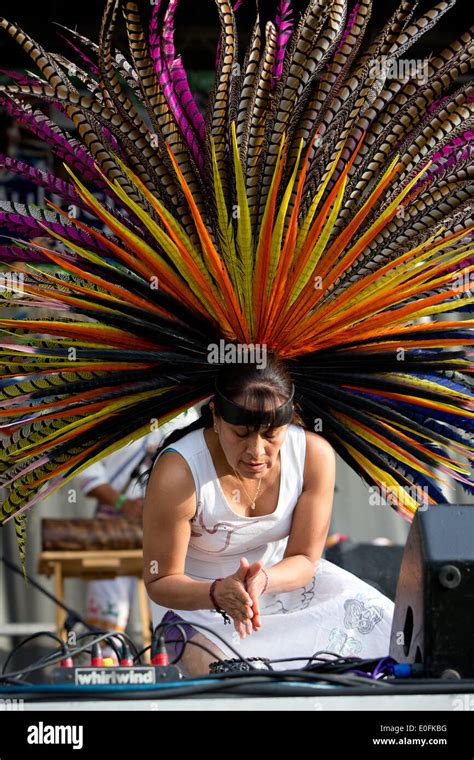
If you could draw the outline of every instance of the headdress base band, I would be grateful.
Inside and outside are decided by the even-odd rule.
[[[217,406],[216,410],[223,419],[230,424],[266,427],[278,427],[290,423],[293,417],[294,410],[293,401],[295,388],[293,384],[290,398],[274,411],[262,412],[250,410],[232,401],[222,394],[215,382],[215,391]]]

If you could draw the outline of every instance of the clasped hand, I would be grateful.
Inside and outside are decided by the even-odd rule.
[[[227,612],[233,619],[235,628],[241,638],[261,628],[259,600],[265,586],[266,580],[265,573],[261,572],[263,565],[262,561],[256,561],[250,565],[246,557],[241,557],[239,569],[232,575],[227,577],[216,586],[215,597],[219,607]]]

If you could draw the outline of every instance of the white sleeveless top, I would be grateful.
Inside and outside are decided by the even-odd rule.
[[[303,477],[306,448],[305,430],[301,427],[290,423],[280,450],[281,462],[280,488],[278,503],[274,512],[263,516],[243,516],[232,510],[232,504],[225,496],[214,466],[204,435],[204,429],[193,431],[162,451],[174,449],[186,459],[194,478],[197,501],[197,509],[193,520],[184,573],[196,580],[210,580],[234,573],[238,569],[240,558],[244,553],[250,563],[262,559],[265,566],[270,566],[281,559],[290,531],[293,511],[303,488]]]
[[[280,670],[293,666],[302,667],[304,659],[319,651],[332,651],[345,656],[380,657],[388,655],[394,603],[362,580],[320,557],[313,576],[306,585],[287,592],[267,592],[259,598],[262,628],[241,640],[233,625],[225,624],[222,616],[214,609],[182,610],[173,605],[172,610],[220,648],[226,658],[236,657],[235,650],[246,658],[252,656],[275,658],[303,657],[303,661],[291,662],[285,661],[273,662],[273,669]],[[261,559],[267,569],[282,560],[290,532],[294,510],[303,488],[303,478],[306,450],[305,428],[290,423],[281,450],[281,473],[278,503],[275,512],[263,516],[247,517],[234,512],[222,489],[202,429],[191,432],[164,450],[175,449],[186,459],[193,475],[196,489],[197,507],[185,561],[184,573],[195,580],[209,581],[236,573],[243,555],[251,563]],[[160,623],[169,609],[150,601],[154,628]]]

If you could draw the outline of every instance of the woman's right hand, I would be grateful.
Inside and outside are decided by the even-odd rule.
[[[248,560],[243,557],[240,560],[240,565],[237,571],[233,574],[216,583],[214,590],[214,597],[219,607],[230,615],[233,619],[235,628],[239,635],[243,638],[252,632],[252,624],[251,620],[253,616],[252,606],[253,604],[251,597],[246,590],[244,583],[249,566]]]

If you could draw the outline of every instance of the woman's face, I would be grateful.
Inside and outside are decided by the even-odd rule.
[[[288,424],[275,428],[261,428],[257,433],[243,425],[236,425],[228,423],[215,414],[213,402],[211,408],[214,413],[214,424],[218,434],[220,443],[229,464],[244,478],[257,479],[262,478],[275,465],[288,428]],[[232,400],[241,405],[244,399],[238,397]],[[250,466],[254,463],[260,466]]]

